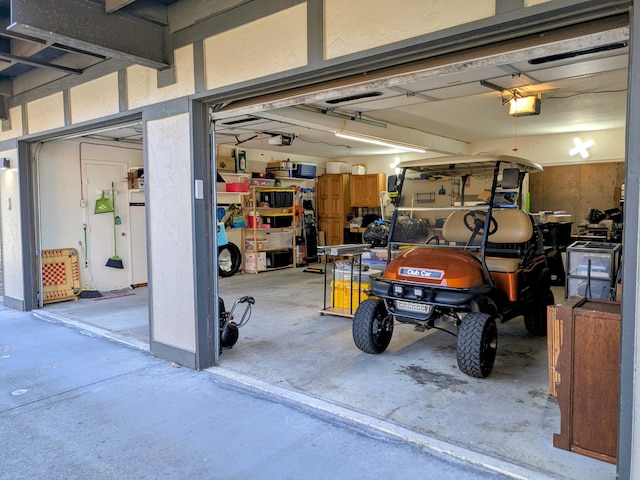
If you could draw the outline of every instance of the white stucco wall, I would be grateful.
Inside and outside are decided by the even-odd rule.
[[[299,5],[258,20],[250,24],[238,27],[206,39],[204,43],[205,59],[206,89],[211,89],[256,78],[306,65],[307,59],[307,33],[306,4]]]
[[[0,151],[0,158],[8,158],[11,162],[11,168],[7,170],[0,170],[0,206],[2,222],[2,234],[4,289],[4,295],[17,300],[24,300],[23,275],[22,257],[23,253],[21,245],[22,238],[21,231],[20,204],[18,183],[17,150]]]
[[[192,223],[192,179],[189,164],[190,154],[190,126],[188,113],[146,122],[147,169],[145,175],[147,190],[150,261],[152,266],[150,282],[153,306],[152,340],[157,341],[189,351],[195,351],[194,271]]]
[[[127,90],[128,108],[133,109],[193,94],[195,90],[193,45],[188,45],[174,51],[175,71],[175,83],[158,89],[157,78],[158,74],[156,70],[146,67],[136,65],[127,68]]]
[[[77,123],[117,113],[119,109],[118,82],[118,73],[113,73],[70,89],[69,94],[70,101],[71,123]]]
[[[405,39],[437,31],[495,15],[495,0],[475,0],[471,2],[464,0],[396,0],[391,8],[388,0],[351,0],[347,2],[340,0],[325,0],[325,58],[329,59],[388,44]]]
[[[61,92],[33,101],[27,104],[27,113],[28,131],[24,133],[32,134],[51,129],[59,128],[64,126],[64,112],[63,93]]]
[[[22,107],[14,107],[9,110],[10,129],[4,131],[0,131],[0,141],[11,139],[22,135]]]

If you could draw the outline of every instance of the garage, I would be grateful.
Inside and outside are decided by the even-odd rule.
[[[543,164],[545,172],[530,177],[531,211],[571,216],[571,233],[588,235],[579,229],[591,209],[610,210],[620,206],[624,172],[629,36],[626,20],[612,16],[605,22],[593,22],[587,27],[560,29],[541,48],[539,39],[522,38],[506,46],[450,53],[435,61],[387,67],[366,79],[345,76],[309,91],[301,88],[266,97],[240,90],[206,99],[207,115],[213,122],[215,147],[212,152],[226,191],[229,184],[252,182],[254,173],[268,175],[269,164],[279,163],[315,166],[314,178],[282,177],[279,183],[317,191],[318,179],[334,168],[334,163],[344,164],[350,182],[358,171],[386,177],[393,175],[398,162],[448,154],[511,153]],[[443,442],[433,448],[456,446],[455,455],[464,456],[466,448],[488,456],[497,455],[508,463],[537,465],[544,474],[581,471],[581,478],[614,478],[614,465],[555,449],[550,445],[558,423],[557,406],[549,396],[545,340],[527,338],[519,321],[508,322],[500,333],[509,339],[498,354],[499,368],[485,383],[472,381],[456,371],[448,337],[438,332],[426,336],[409,328],[397,330],[389,351],[380,356],[368,356],[353,348],[348,319],[319,313],[323,300],[324,276],[304,271],[309,266],[324,270],[331,266],[311,261],[299,264],[296,250],[295,267],[255,274],[244,272],[218,280],[219,291],[228,305],[240,294],[256,295],[257,301],[251,321],[240,332],[239,344],[221,355],[218,363],[240,380],[259,381],[294,392],[279,391],[283,396],[300,393],[370,415],[382,430],[392,427],[400,437],[409,429],[420,440],[431,436]],[[380,210],[375,206],[349,208],[350,219],[343,218],[341,243],[357,243],[364,227],[343,223]],[[389,147],[372,147],[360,141],[336,137],[336,130],[398,144],[428,147],[425,153],[408,153]],[[509,115],[510,100],[530,97],[537,99],[537,115]],[[434,202],[452,203],[456,185],[432,181]],[[406,394],[402,402],[394,395],[382,394],[380,386],[370,380],[378,374],[389,380],[389,391]],[[216,205],[228,209],[235,203],[220,184]],[[245,250],[244,232],[232,227],[227,234]],[[295,310],[296,321],[286,323],[294,330],[282,332],[280,319]],[[318,367],[336,374],[310,383]],[[519,458],[532,444],[541,446],[526,461]],[[518,384],[530,366],[535,372],[521,389]],[[235,158],[232,170],[223,171],[219,161]],[[579,146],[585,147],[589,159],[570,155]],[[494,399],[495,383],[504,388],[506,398]],[[95,304],[131,301],[136,294]],[[564,297],[562,282],[553,290],[559,300]],[[592,188],[594,178],[607,178],[602,187]],[[460,405],[444,415],[439,405]],[[439,352],[437,366],[430,363],[434,351]],[[522,405],[533,416],[522,419]],[[304,352],[299,351],[298,338],[304,338]],[[98,134],[110,140],[107,128]],[[469,444],[460,441],[460,432],[469,440]],[[51,307],[64,311],[67,303]],[[508,448],[519,440],[521,448]],[[249,213],[241,212],[248,225]],[[293,371],[280,369],[295,364]],[[481,407],[498,401],[491,409]],[[506,412],[507,421],[496,412]]]

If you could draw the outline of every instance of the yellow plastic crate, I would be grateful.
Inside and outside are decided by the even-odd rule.
[[[359,305],[360,302],[370,297],[363,291],[371,288],[370,283],[360,283],[360,298],[358,295],[358,282],[354,281],[352,285],[349,281],[336,280],[331,282],[331,291],[333,306],[339,308],[350,309],[350,299],[351,301],[351,308],[355,311]]]

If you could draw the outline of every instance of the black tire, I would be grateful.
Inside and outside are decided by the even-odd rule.
[[[497,327],[494,319],[490,314],[475,312],[466,314],[463,319],[458,331],[457,344],[457,361],[459,369],[464,373],[472,377],[479,378],[485,378],[490,374],[494,366],[497,350]]]
[[[354,342],[357,347],[364,352],[374,354],[382,353],[388,346],[392,337],[394,324],[392,316],[388,314],[383,300],[366,299],[358,307],[353,317],[352,332]]]
[[[545,292],[539,297],[538,296],[535,303],[528,312],[524,314],[524,322],[526,330],[532,335],[542,337],[547,335],[547,306],[556,304],[553,293],[550,288],[547,288]]]
[[[232,276],[238,272],[241,266],[242,260],[242,256],[238,247],[232,242],[218,247],[218,265],[219,275],[222,277],[228,277]]]

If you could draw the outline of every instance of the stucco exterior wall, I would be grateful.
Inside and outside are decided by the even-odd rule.
[[[9,119],[10,127],[4,131],[0,131],[0,141],[12,139],[20,136],[23,134],[22,127],[22,108],[18,107],[13,108],[9,109]]]
[[[147,205],[149,233],[149,258],[152,266],[150,280],[152,300],[153,325],[151,334],[152,340],[194,352],[195,346],[194,267],[192,225],[192,175],[189,167],[190,149],[190,124],[188,113],[146,122],[146,135],[147,167],[145,171],[145,179],[147,183]]]
[[[294,7],[211,37],[204,41],[206,88],[211,89],[245,81],[303,66],[307,63],[306,3]]]
[[[98,118],[117,113],[119,110],[118,73],[111,74],[70,89],[70,103],[71,119],[72,123],[78,123]],[[99,92],[98,96],[95,92]]]
[[[23,285],[23,268],[22,259],[23,253],[21,245],[22,240],[18,180],[17,150],[0,151],[0,158],[8,158],[11,163],[11,168],[6,170],[0,170],[0,204],[2,223],[2,234],[4,289],[4,295],[23,302],[25,297]]]
[[[419,0],[396,0],[390,9],[388,0],[351,0],[347,2],[339,0],[325,0],[325,58],[329,59],[384,45],[495,15],[495,0],[475,0],[471,2],[464,0],[432,0],[427,2]]]
[[[26,133],[31,134],[62,127],[64,126],[64,112],[63,93],[61,92],[34,101],[27,104],[27,116],[28,128]]]

